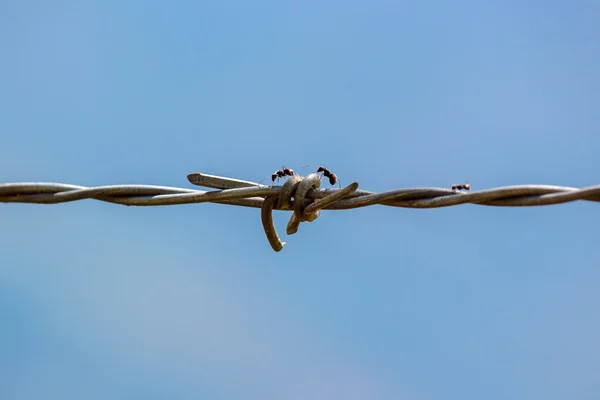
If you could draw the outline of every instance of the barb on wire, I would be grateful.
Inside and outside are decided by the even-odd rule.
[[[571,187],[543,185],[524,185],[501,187],[467,193],[454,191],[450,189],[421,187],[401,189],[378,193],[358,189],[358,183],[354,182],[342,189],[321,189],[319,175],[311,174],[306,177],[295,175],[289,178],[283,186],[267,186],[248,181],[199,173],[193,173],[188,175],[189,183],[218,190],[207,191],[151,185],[119,185],[92,187],[55,183],[10,183],[0,184],[0,202],[15,203],[54,204],[89,199],[130,206],[159,206],[208,202],[256,208],[261,208],[261,218],[265,232],[273,249],[279,252],[285,244],[278,237],[273,224],[272,210],[289,210],[293,212],[287,227],[287,234],[296,233],[301,222],[312,222],[318,218],[321,210],[343,210],[374,205],[408,208],[435,208],[469,204],[516,207],[552,205],[576,201],[600,202],[600,185],[580,189]]]

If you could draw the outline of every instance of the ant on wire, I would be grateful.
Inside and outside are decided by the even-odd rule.
[[[296,174],[295,171],[290,168],[283,166],[281,171],[283,171],[284,175],[291,176],[295,175]]]
[[[324,176],[328,178],[329,182],[332,186],[336,184],[336,181],[339,185],[341,189],[341,184],[338,179],[337,175],[328,169],[322,166],[321,166],[317,169],[317,173],[322,172]]]
[[[279,170],[275,171],[271,176],[272,182],[274,184],[276,180],[284,178],[287,176],[292,176],[296,174],[295,171],[290,168],[284,166],[283,165],[281,170]],[[264,181],[264,179],[260,182]]]
[[[466,184],[456,184],[452,185],[452,189],[453,191],[460,190],[464,190],[462,189],[469,191],[471,187],[469,183],[464,183]]]

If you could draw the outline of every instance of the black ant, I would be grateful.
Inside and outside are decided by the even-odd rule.
[[[281,171],[285,174],[283,175],[292,176],[296,174],[295,171],[290,168],[283,166]]]
[[[284,171],[280,170],[278,170],[272,174],[271,179],[272,177],[272,182],[275,183],[275,180],[280,178],[284,178],[285,176],[285,175]]]
[[[281,170],[279,170],[275,171],[271,176],[272,182],[274,184],[276,180],[280,179],[281,178],[285,178],[285,176],[292,176],[296,174],[295,171],[290,168],[288,168],[284,166],[283,165]]]
[[[338,183],[341,189],[341,184],[338,180],[338,178],[336,174],[332,172],[328,169],[322,166],[321,166],[317,169],[317,173],[322,172],[324,176],[328,178],[331,185],[335,185],[336,181]]]
[[[463,190],[463,189],[468,191],[471,188],[469,183],[464,183],[466,184],[456,184],[452,185],[452,189],[453,191],[458,190]]]

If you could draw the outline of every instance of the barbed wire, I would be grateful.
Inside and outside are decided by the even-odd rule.
[[[10,183],[0,184],[0,203],[19,203],[54,204],[89,199],[130,206],[162,206],[210,202],[215,203],[257,208],[262,208],[261,219],[269,242],[275,251],[279,251],[286,245],[278,237],[272,219],[272,210],[293,210],[286,232],[290,235],[296,233],[301,222],[311,222],[318,218],[321,210],[343,210],[378,205],[406,208],[436,208],[470,204],[489,206],[517,207],[553,205],[576,201],[600,202],[600,185],[583,188],[543,185],[521,185],[500,187],[466,193],[445,188],[425,187],[407,188],[378,193],[358,189],[358,183],[354,182],[342,189],[320,189],[320,176],[314,173],[304,177],[297,175],[292,176],[281,186],[269,186],[237,179],[199,173],[188,174],[189,183],[218,190],[209,191],[150,185],[118,185],[91,187],[57,183]]]

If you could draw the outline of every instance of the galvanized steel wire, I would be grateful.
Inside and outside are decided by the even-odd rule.
[[[406,188],[377,193],[358,189],[358,183],[354,182],[342,189],[321,189],[319,176],[313,173],[305,177],[294,176],[281,186],[267,186],[248,181],[199,173],[188,174],[188,180],[196,185],[217,189],[209,191],[150,185],[118,185],[90,187],[58,183],[10,183],[0,184],[0,203],[19,203],[54,204],[89,199],[130,206],[160,206],[208,202],[258,208],[262,208],[261,218],[269,241],[274,250],[279,251],[285,244],[277,237],[270,214],[273,209],[294,211],[287,230],[288,234],[295,233],[300,222],[311,222],[318,218],[321,209],[332,210],[342,210],[377,205],[406,208],[436,208],[467,204],[512,207],[553,205],[576,201],[600,202],[600,185],[583,188],[543,185],[524,185],[500,187],[466,193],[445,188],[426,187]]]

